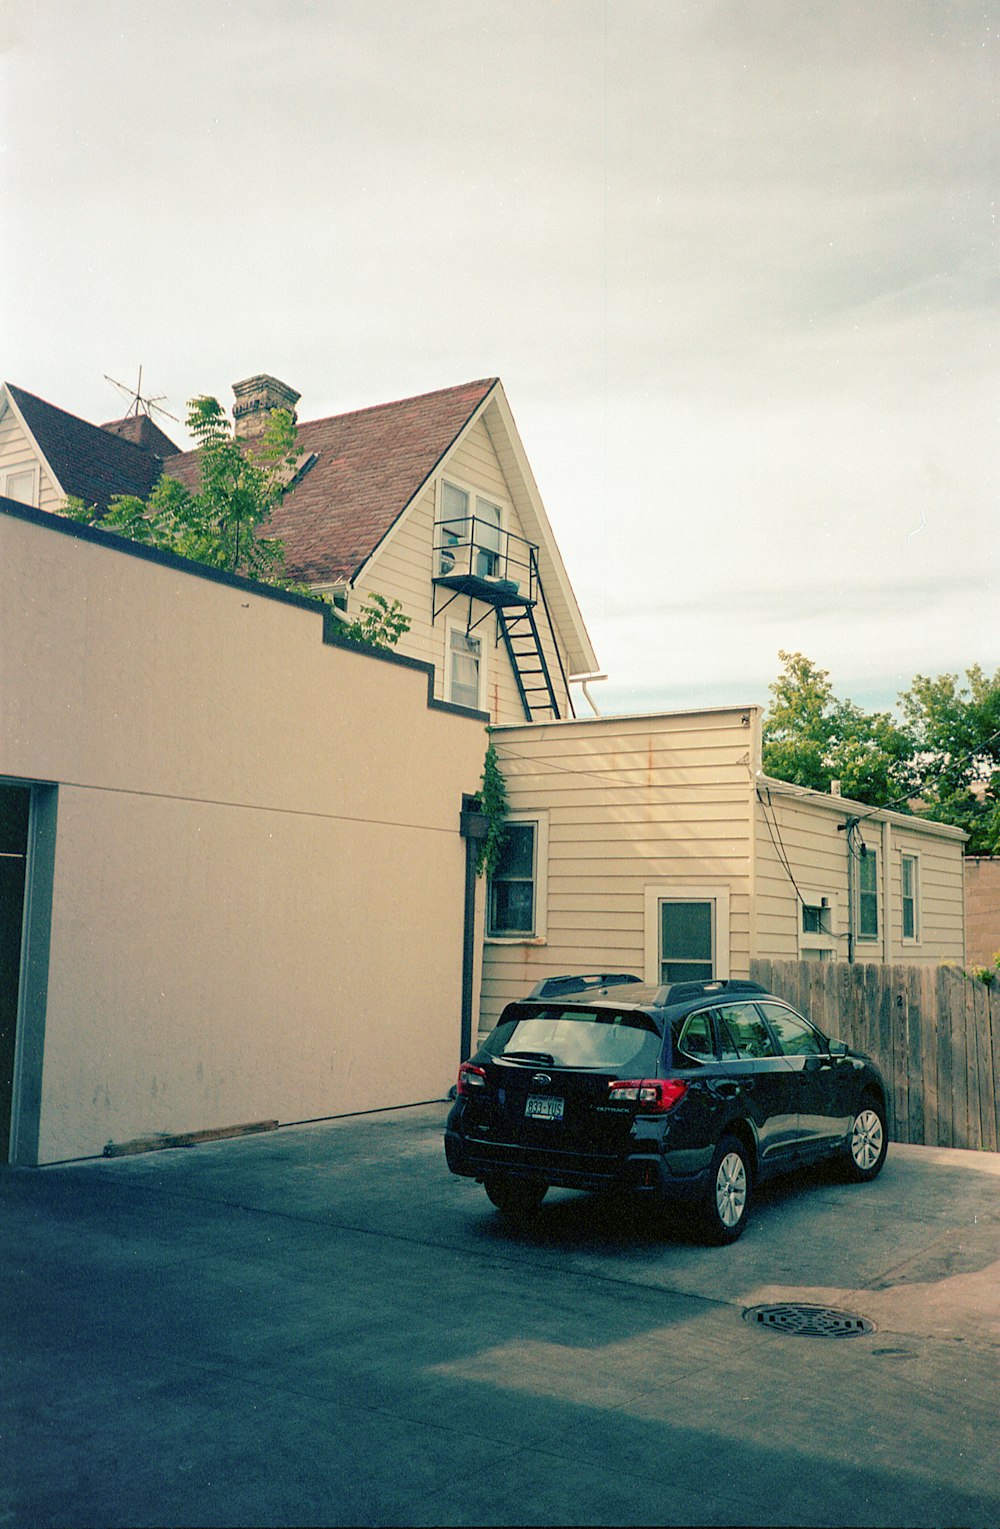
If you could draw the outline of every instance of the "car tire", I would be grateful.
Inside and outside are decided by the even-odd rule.
[[[538,1210],[549,1186],[542,1181],[498,1175],[488,1177],[483,1181],[487,1196],[505,1218],[515,1220],[526,1219]]]
[[[862,1101],[852,1120],[851,1127],[846,1140],[843,1155],[844,1168],[848,1177],[855,1182],[868,1182],[876,1177],[884,1165],[888,1144],[887,1124],[884,1106],[869,1097]]]
[[[716,1246],[734,1242],[744,1231],[750,1207],[752,1187],[752,1174],[747,1148],[735,1136],[725,1136],[719,1143],[713,1156],[701,1217],[702,1226],[707,1240]]]

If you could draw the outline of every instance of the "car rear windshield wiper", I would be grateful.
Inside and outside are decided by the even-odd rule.
[[[538,1051],[504,1051],[501,1055],[501,1059],[510,1059],[531,1061],[550,1066],[554,1065],[554,1058],[551,1054]]]

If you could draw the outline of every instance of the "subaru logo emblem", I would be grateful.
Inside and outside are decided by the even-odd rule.
[[[544,1073],[536,1073],[532,1080],[533,1084],[541,1086],[547,1086],[551,1085],[552,1080],[550,1076]]]

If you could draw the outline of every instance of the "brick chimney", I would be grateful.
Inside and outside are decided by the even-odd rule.
[[[233,384],[235,399],[233,407],[234,432],[237,437],[244,438],[255,436],[263,430],[268,414],[275,409],[286,409],[296,419],[295,407],[301,395],[273,376],[260,374]]]

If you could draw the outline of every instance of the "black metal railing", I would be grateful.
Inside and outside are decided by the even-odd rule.
[[[434,579],[453,583],[467,578],[498,586],[499,591],[533,603],[538,598],[538,546],[482,518],[473,516],[439,522],[435,528],[434,555]]]

